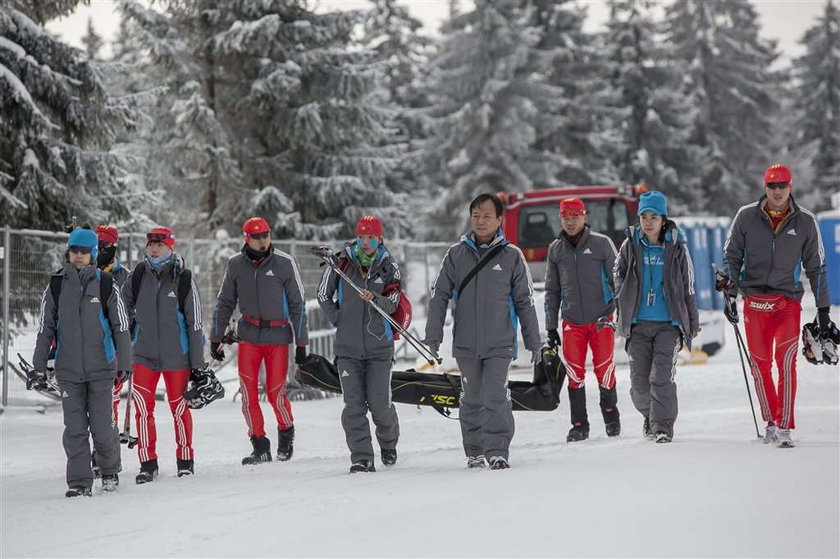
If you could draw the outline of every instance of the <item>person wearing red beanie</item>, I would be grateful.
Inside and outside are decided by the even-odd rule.
[[[585,377],[587,352],[591,347],[594,373],[598,382],[601,410],[607,436],[611,437],[620,435],[620,419],[617,401],[614,356],[614,329],[600,326],[599,320],[611,321],[615,311],[613,278],[612,273],[617,253],[611,238],[591,230],[587,223],[587,212],[584,202],[578,198],[569,198],[560,201],[561,234],[550,245],[548,250],[545,283],[546,326],[549,344],[556,349],[561,347],[567,365],[568,387],[572,427],[567,436],[567,443],[588,439],[590,427],[586,407]],[[562,324],[558,324],[558,315],[562,316]]]
[[[242,229],[245,242],[240,253],[230,258],[219,292],[211,326],[210,345],[211,358],[221,361],[226,358],[222,347],[226,328],[237,305],[241,314],[237,328],[238,341],[238,368],[243,412],[252,446],[252,453],[242,459],[243,466],[272,461],[270,440],[266,435],[264,419],[260,406],[259,380],[261,364],[265,364],[265,394],[276,418],[278,435],[277,456],[278,461],[287,461],[293,456],[295,432],[292,408],[286,390],[290,345],[295,343],[295,363],[299,365],[305,362],[308,337],[304,289],[297,263],[291,255],[274,248],[271,243],[271,230],[267,221],[259,216],[245,220]]]
[[[183,396],[192,371],[198,372],[205,368],[202,311],[198,289],[182,257],[174,252],[175,236],[171,229],[157,226],[147,234],[146,258],[135,266],[129,278],[124,294],[129,312],[133,312],[136,324],[133,344],[134,368],[132,396],[136,409],[140,471],[135,480],[137,484],[152,482],[158,474],[157,440],[154,414],[156,388],[162,375],[165,384],[168,403],[174,420],[177,477],[192,475],[194,471],[194,453],[192,443],[193,426],[191,412]]]
[[[790,432],[795,428],[794,407],[797,386],[796,367],[801,321],[801,301],[804,294],[800,273],[804,269],[816,302],[820,332],[830,333],[836,327],[830,317],[830,304],[827,286],[824,249],[818,224],[814,214],[798,205],[792,195],[792,173],[786,165],[776,164],[767,168],[764,174],[764,193],[758,201],[741,207],[733,220],[724,248],[724,276],[715,286],[725,294],[724,316],[738,328],[737,294],[742,295],[746,339],[752,365],[751,369],[763,419],[766,423],[764,442],[786,448],[794,446]],[[778,383],[773,382],[772,365],[775,359],[778,373]]]
[[[383,224],[377,217],[366,215],[359,219],[355,228],[356,240],[345,245],[338,255],[337,265],[362,292],[356,293],[330,266],[325,269],[318,291],[318,302],[330,321],[336,328],[334,347],[344,403],[341,419],[347,445],[350,452],[350,473],[375,472],[374,453],[368,416],[368,410],[376,427],[375,434],[380,450],[381,463],[385,466],[393,466],[397,460],[397,444],[399,437],[399,422],[396,409],[391,399],[391,370],[394,352],[394,337],[390,323],[373,308],[372,303],[388,314],[393,314],[400,304],[402,298],[400,269],[383,243]]]

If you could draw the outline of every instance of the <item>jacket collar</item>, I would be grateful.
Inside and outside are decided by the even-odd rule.
[[[469,230],[463,234],[460,239],[460,243],[465,245],[474,251],[478,251],[477,244],[473,230]],[[489,244],[487,248],[492,248],[495,246],[500,244],[505,245],[509,244],[509,243],[500,227],[496,232],[495,236]]]

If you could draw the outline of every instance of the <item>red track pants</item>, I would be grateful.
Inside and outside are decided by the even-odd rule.
[[[563,320],[562,325],[562,345],[563,355],[568,367],[567,373],[570,388],[577,389],[584,386],[585,364],[588,347],[592,349],[594,372],[600,386],[606,389],[612,389],[615,385],[615,372],[614,353],[615,331],[607,326],[598,331],[595,323],[585,324],[577,324]]]
[[[751,359],[751,370],[764,422],[773,421],[780,429],[795,429],[794,414],[794,406],[796,391],[796,363],[800,330],[801,302],[780,295],[753,295],[745,298],[743,309],[746,338]],[[778,372],[778,386],[774,385],[771,369],[774,357]]]
[[[125,382],[117,382],[115,379],[115,384],[112,395],[113,417],[114,424],[118,425],[119,414],[119,410],[118,410],[121,398],[120,398],[124,383]]]
[[[136,414],[139,460],[143,462],[157,458],[156,449],[157,436],[154,415],[156,388],[161,375],[163,374],[168,402],[173,416],[177,449],[175,454],[178,459],[193,460],[192,435],[193,426],[190,410],[183,397],[190,375],[190,370],[155,371],[143,365],[134,363],[134,369],[132,398],[136,408]]]
[[[240,382],[240,393],[242,400],[242,409],[248,428],[248,436],[265,436],[264,420],[259,400],[259,379],[260,365],[264,359],[266,372],[265,384],[267,399],[275,414],[279,429],[285,430],[294,425],[291,405],[287,395],[286,384],[288,365],[289,346],[284,344],[270,345],[260,345],[242,341],[238,346],[238,362]]]

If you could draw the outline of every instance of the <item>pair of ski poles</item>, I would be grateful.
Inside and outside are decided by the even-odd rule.
[[[395,320],[372,300],[367,302],[386,320],[390,323],[427,362],[428,364],[433,366],[442,362],[442,358],[426,346],[418,339]],[[320,258],[340,277],[351,287],[359,293],[366,291],[354,283],[352,279],[337,266],[335,256],[333,252],[329,247],[320,246],[311,248],[311,252]]]

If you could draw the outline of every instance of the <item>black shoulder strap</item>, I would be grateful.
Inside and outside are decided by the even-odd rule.
[[[104,272],[100,272],[100,293],[101,305],[104,310],[104,314],[107,316],[108,302],[111,296],[113,288],[113,277],[110,273]]]
[[[189,269],[185,269],[180,272],[177,296],[179,304],[179,308],[182,314],[184,314],[185,304],[191,289],[191,272]]]
[[[63,275],[53,275],[50,279],[50,290],[53,299],[55,312],[57,313],[58,309],[58,303],[63,281]]]
[[[494,256],[504,248],[505,244],[499,244],[489,250],[479,261],[463,280],[460,285],[458,290],[459,296],[463,291],[464,289],[473,278],[490,260]]]
[[[134,301],[136,307],[138,297],[142,282],[142,279],[145,272],[145,262],[140,261],[135,267],[132,272],[131,277],[132,300]]]

